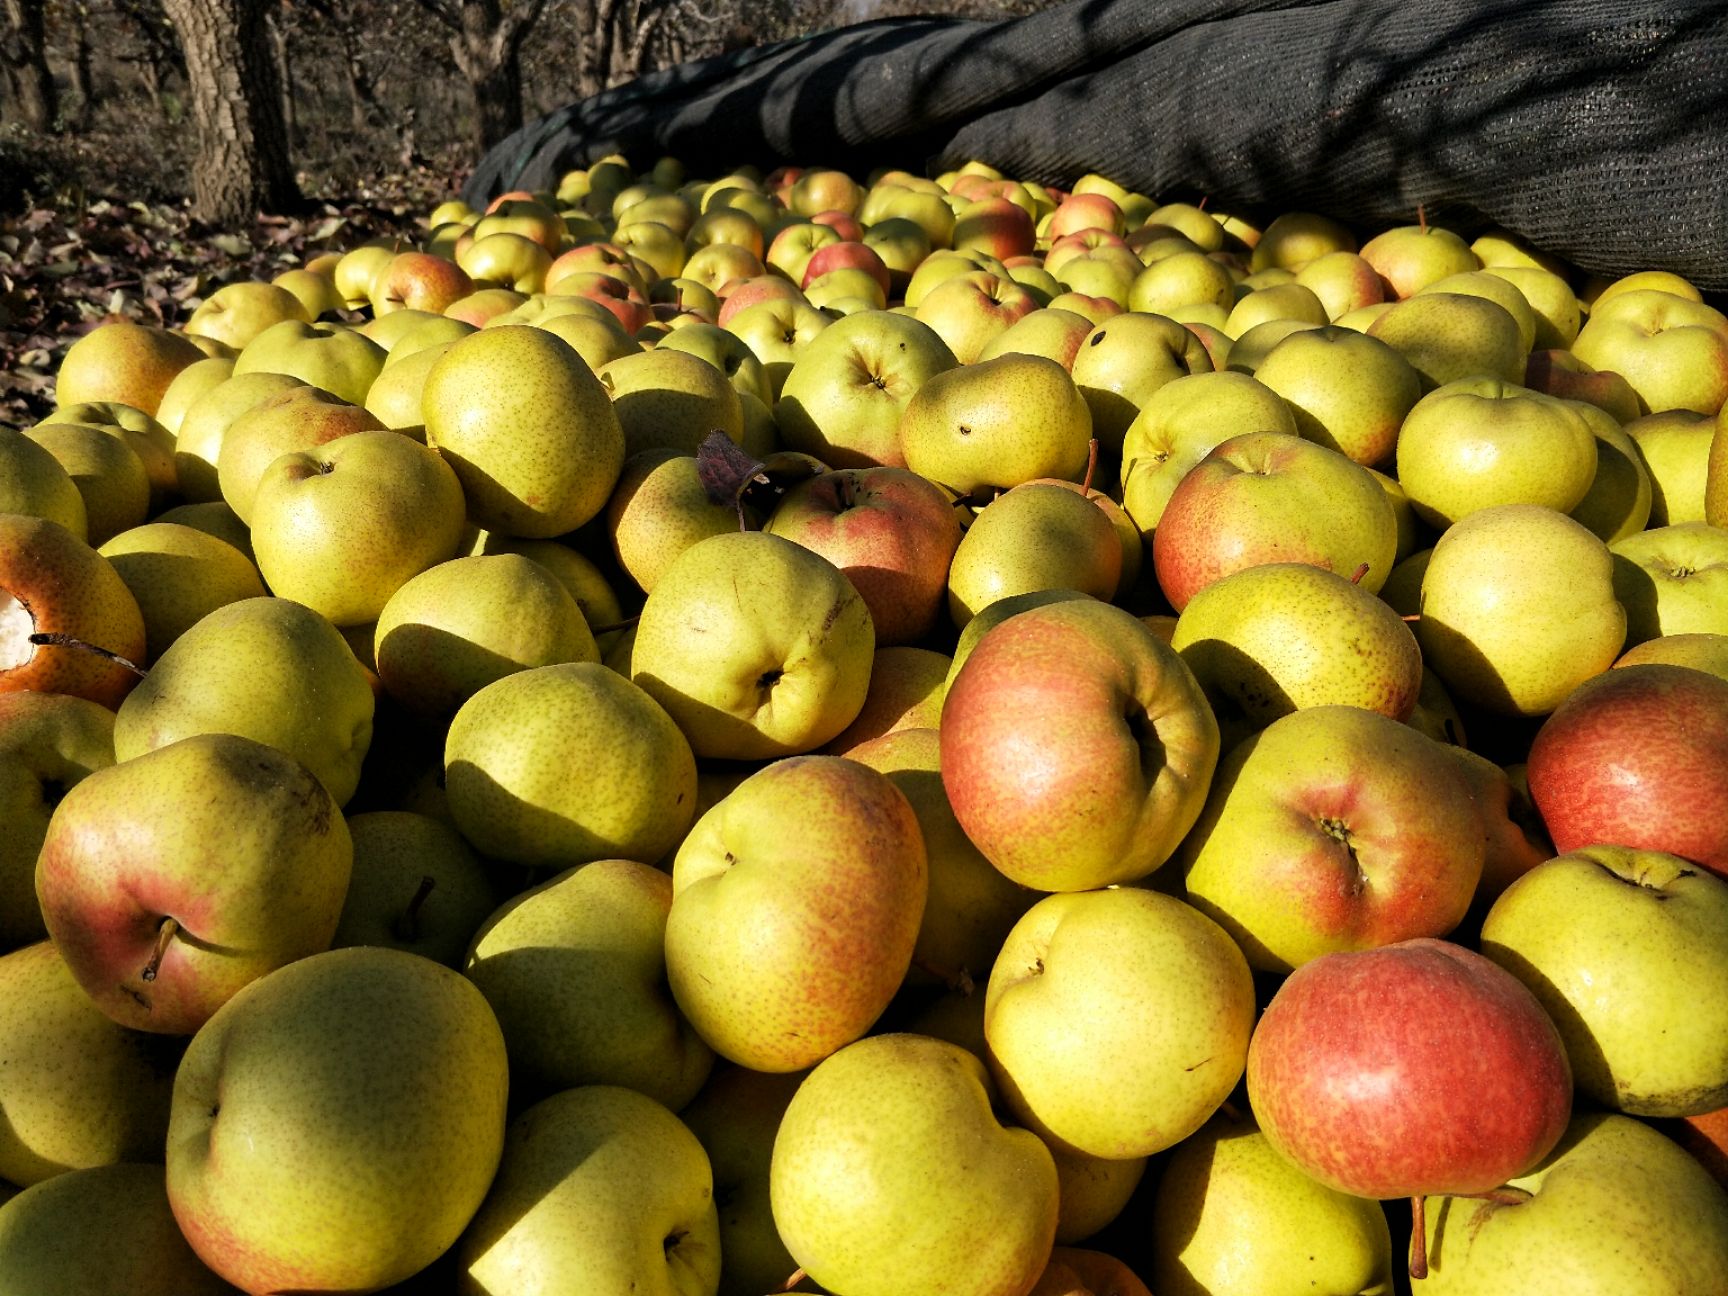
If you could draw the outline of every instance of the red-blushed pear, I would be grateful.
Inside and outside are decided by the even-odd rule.
[[[474,292],[447,307],[444,313],[447,317],[482,328],[491,320],[516,309],[529,300],[529,295],[504,288],[477,288]]]
[[[1052,1250],[1049,1263],[1029,1296],[1151,1296],[1147,1287],[1125,1262],[1105,1252],[1059,1245]]]
[[[259,570],[275,595],[307,605],[341,628],[375,622],[394,593],[411,577],[455,556],[465,521],[465,501],[455,473],[438,453],[392,430],[362,431],[309,452],[287,453],[270,464],[261,475],[252,504],[252,537]]]
[[[1377,594],[1391,570],[1398,540],[1393,504],[1369,470],[1327,447],[1283,432],[1254,432],[1235,436],[1215,447],[1179,481],[1160,517],[1153,538],[1153,559],[1160,587],[1178,613],[1202,588],[1234,571],[1267,562],[1305,562],[1351,576],[1366,566],[1356,583]]]
[[[194,1254],[173,1218],[166,1193],[163,1166],[136,1161],[69,1172],[12,1197],[11,1190],[0,1189],[0,1291],[53,1292],[58,1296],[101,1296],[121,1290],[132,1296],[238,1296],[238,1290],[216,1276]]]
[[[1478,509],[1507,504],[1535,504],[1566,514],[1585,499],[1597,471],[1597,438],[1574,405],[1495,378],[1455,379],[1427,394],[1408,412],[1396,439],[1397,477],[1418,516],[1439,531]]]
[[[1010,929],[1038,897],[997,871],[964,834],[955,818],[940,776],[940,734],[933,728],[895,730],[854,748],[847,756],[888,776],[906,797],[916,814],[925,845],[928,877],[927,897],[908,976],[913,985],[941,984],[964,987],[984,981]]]
[[[1132,886],[1045,897],[1031,907],[1008,934],[991,972],[984,1011],[988,1060],[1007,1107],[1017,1118],[1058,1146],[1115,1160],[1147,1156],[1173,1146],[1194,1133],[1228,1096],[1241,1076],[1255,1015],[1252,975],[1241,951],[1220,926],[1175,897]]]
[[[1098,324],[1082,343],[1070,369],[1092,416],[1093,430],[1108,458],[1125,457],[1124,439],[1129,428],[1155,392],[1176,379],[1209,371],[1213,367],[1202,343],[1193,333],[1164,316],[1133,311]]]
[[[1688,667],[1654,663],[1612,669],[1579,684],[1554,710],[1532,741],[1528,765],[1531,795],[1559,851],[1604,843],[1674,854],[1728,877],[1728,820],[1719,809],[1728,795],[1728,680]]]
[[[65,406],[87,401],[118,401],[154,415],[169,385],[181,370],[206,357],[192,342],[170,330],[113,319],[98,326],[73,343],[60,362],[56,375],[56,403]]]
[[[495,887],[485,865],[448,822],[406,810],[378,810],[347,817],[354,853],[351,879],[331,947],[380,946],[402,949],[459,970],[473,935],[499,903]]]
[[[948,496],[937,486],[905,468],[842,469],[812,477],[787,490],[764,528],[826,557],[853,583],[869,609],[878,647],[920,641],[933,629],[945,603],[949,565],[962,541],[960,519]]]
[[[911,317],[885,312],[851,315],[808,334],[799,346],[796,336],[786,344],[792,349],[773,416],[785,445],[837,468],[907,465],[900,430],[903,413],[917,392],[935,376],[958,367],[953,352],[933,329]],[[800,326],[795,312],[780,325],[795,334]]]
[[[800,756],[774,762],[746,779],[702,816],[678,850],[673,865],[673,899],[664,942],[667,974],[678,1007],[715,1053],[755,1070],[785,1072],[810,1066],[863,1035],[882,1013],[907,974],[925,908],[928,869],[922,833],[911,803],[887,775],[842,757]]]
[[[1421,581],[1421,607],[1416,629],[1426,664],[1438,674],[1449,691],[1463,701],[1503,715],[1542,716],[1553,710],[1579,684],[1609,667],[1624,645],[1626,616],[1612,589],[1612,555],[1600,539],[1573,518],[1533,504],[1508,504],[1477,511],[1447,529],[1436,544]]]
[[[1614,557],[1614,583],[1616,596],[1626,609],[1628,626],[1627,643],[1633,645],[1667,635],[1687,633],[1728,634],[1728,530],[1698,521],[1638,531],[1609,545]]]
[[[946,280],[923,295],[915,309],[915,317],[935,331],[962,364],[972,364],[992,339],[1041,306],[1036,296],[1009,277],[978,269]]]
[[[672,877],[649,864],[613,858],[580,865],[508,900],[479,926],[461,970],[486,998],[499,1020],[509,1055],[513,1100],[524,1105],[552,1093],[588,1084],[618,1085],[642,1093],[676,1112],[700,1091],[714,1056],[680,1014],[667,988],[663,933],[673,897]]]
[[[984,197],[957,210],[951,238],[953,248],[959,251],[982,250],[999,260],[1033,252],[1036,242],[1034,223],[1023,207],[1004,197]]]
[[[1146,1269],[1159,1296],[1222,1296],[1227,1293],[1285,1296],[1321,1291],[1387,1296],[1393,1293],[1391,1238],[1386,1216],[1376,1202],[1333,1189],[1309,1177],[1276,1150],[1250,1119],[1222,1112],[1172,1152],[1162,1169],[1151,1211],[1150,1264]]]
[[[192,737],[90,775],[68,793],[51,821],[36,868],[37,892],[48,931],[71,972],[102,1011],[122,1025],[162,1034],[191,1034],[243,986],[288,963],[329,947],[349,881],[353,849],[344,819],[316,777],[293,758],[247,738],[215,733]]]
[[[842,240],[816,249],[806,263],[798,286],[807,292],[816,280],[833,271],[844,268],[863,270],[880,287],[883,297],[887,297],[891,290],[891,282],[888,268],[876,251],[862,242]]]
[[[1120,584],[1123,546],[1110,519],[1079,492],[1034,480],[1012,488],[983,508],[960,540],[947,573],[947,604],[951,621],[960,629],[982,609],[1001,599],[1040,590],[1073,589],[1106,602],[1114,597]]]
[[[284,373],[328,392],[340,400],[355,405],[363,405],[367,392],[383,366],[386,350],[356,330],[340,323],[312,324],[287,319],[264,330],[238,354],[233,372],[235,376],[259,372]]]
[[[248,1292],[377,1291],[420,1273],[452,1245],[478,1209],[499,1167],[506,1117],[507,1062],[500,1028],[479,992],[459,974],[428,959],[391,948],[351,948],[318,954],[282,968],[237,995],[194,1038],[177,1072],[166,1156],[169,1200],[182,1231],[204,1262]]]
[[[176,640],[121,705],[114,728],[115,756],[121,763],[196,734],[239,734],[274,747],[307,765],[342,806],[353,795],[371,736],[375,702],[372,678],[339,632],[326,619],[305,606],[286,599],[262,597],[230,603],[205,616]]]
[[[136,601],[107,559],[57,523],[24,515],[0,513],[0,694],[24,690],[69,694],[115,708],[139,680],[137,666],[146,652],[145,626]]]
[[[594,661],[557,664],[511,673],[473,693],[451,721],[444,745],[445,786],[451,818],[466,839],[484,855],[539,869],[562,869],[605,858],[659,859],[685,834],[696,804],[696,768],[689,744],[661,707],[627,680]],[[567,776],[574,767],[584,771],[580,780]]]
[[[1476,907],[1492,903],[1507,887],[1555,853],[1522,782],[1515,784],[1507,770],[1480,754],[1443,738],[1443,748],[1457,760],[1470,786],[1483,825],[1484,861],[1474,901]]]
[[[1688,1151],[1719,1185],[1728,1188],[1728,1106],[1708,1113],[1659,1123],[1657,1127]]]
[[[1011,353],[1040,355],[1053,360],[1070,370],[1085,338],[1095,326],[1092,320],[1070,309],[1060,308],[1044,308],[1022,318],[987,344],[976,359],[980,362]]]
[[[1640,413],[1637,397],[1623,377],[1613,371],[1594,369],[1565,349],[1538,349],[1531,352],[1526,363],[1524,385],[1553,396],[1589,403],[1601,409],[1622,424],[1637,418]]]
[[[770,238],[767,249],[760,261],[767,271],[778,273],[794,286],[802,282],[804,270],[815,251],[823,246],[841,241],[841,234],[830,226],[805,221],[784,225]]]
[[[1671,292],[1639,288],[1619,293],[1609,300],[1597,302],[1571,348],[1577,359],[1594,368],[1620,373],[1635,392],[1642,414],[1684,409],[1715,416],[1728,396],[1728,320],[1715,308]]]
[[[1646,1123],[1626,1116],[1589,1112],[1576,1117],[1551,1155],[1485,1199],[1431,1199],[1425,1212],[1427,1249],[1432,1261],[1427,1279],[1412,1284],[1418,1296],[1497,1296],[1501,1293],[1564,1290],[1571,1296],[1681,1296],[1721,1290],[1721,1276],[1728,1271],[1728,1196],[1684,1150]]]
[[[1088,462],[1092,428],[1088,407],[1068,372],[1058,363],[1040,356],[1011,354],[993,360],[960,366],[932,376],[911,396],[899,423],[899,442],[908,468],[961,496],[985,495],[1044,477],[1081,478]]]
[[[1284,972],[1331,952],[1374,948],[1405,939],[1445,935],[1463,919],[1482,872],[1484,840],[1471,786],[1442,745],[1384,715],[1349,706],[1317,706],[1291,712],[1240,744],[1223,758],[1202,813],[1178,852],[1190,902],[1224,926],[1258,970]]]
[[[439,314],[474,290],[475,285],[463,268],[451,260],[424,252],[402,252],[393,257],[374,277],[368,290],[375,318],[406,310],[428,311]]]
[[[780,536],[736,531],[704,540],[688,548],[663,574],[643,606],[631,655],[632,678],[667,709],[702,758],[760,760],[814,750],[833,738],[855,719],[866,695],[875,640],[869,609],[855,587],[828,559]]]
[[[717,1290],[722,1262],[714,1179],[708,1157],[692,1132],[661,1103],[619,1086],[589,1085],[560,1092],[522,1111],[510,1124],[496,1180],[455,1251],[462,1289],[499,1296],[527,1296],[570,1277],[596,1291],[632,1291],[642,1296],[704,1296]]]
[[[1237,571],[1202,589],[1180,613],[1171,642],[1199,681],[1219,719],[1226,752],[1247,734],[1298,708],[1332,704],[1362,707],[1404,722],[1414,710],[1421,684],[1422,658],[1412,631],[1388,604],[1345,577],[1305,563],[1270,563]]]
[[[174,1069],[179,1060],[179,1042],[142,1034],[117,1025],[97,1008],[72,976],[52,943],[44,940],[0,957],[0,1099],[7,1116],[0,1133],[0,1178],[24,1188],[69,1171],[129,1161],[159,1159],[167,1127]]]
[[[530,538],[549,538],[573,530],[600,513],[618,478],[625,455],[624,435],[605,388],[572,347],[548,331],[524,325],[485,329],[457,341],[429,372],[423,396],[428,444],[442,453],[462,484],[470,519],[488,530]]]
[[[1325,955],[1298,968],[1282,983],[1256,1026],[1247,1061],[1248,1096],[1262,1130],[1273,1146],[1320,1183],[1364,1198],[1418,1198],[1410,1273],[1425,1276],[1420,1197],[1490,1193],[1539,1164],[1564,1134],[1571,1111],[1572,1076],[1557,1029],[1527,988],[1488,959],[1449,942],[1420,938],[1374,949]]]
[[[1391,459],[1404,418],[1421,397],[1421,379],[1399,352],[1379,340],[1347,329],[1329,327],[1299,331],[1280,341],[1254,369],[1254,378],[1287,401],[1299,435],[1342,453],[1365,467],[1381,464]]]
[[[995,1095],[983,1062],[956,1045],[914,1034],[890,1034],[859,1041],[818,1065],[793,1097],[776,1135],[770,1175],[772,1212],[778,1231],[801,1268],[823,1288],[856,1296],[893,1296],[912,1291],[945,1291],[957,1296],[994,1296],[1030,1292],[1050,1260],[1058,1211],[1058,1179],[1050,1153],[1033,1132],[1002,1125],[992,1109]]]
[[[1523,378],[1528,353],[1523,345],[1516,321],[1501,305],[1485,298],[1435,291],[1387,306],[1366,329],[1368,335],[1383,341],[1401,353],[1421,377],[1425,391],[1462,378],[1490,377],[1517,384]]]
[[[1411,297],[1427,286],[1448,276],[1478,270],[1481,262],[1465,241],[1451,230],[1428,225],[1424,219],[1418,225],[1399,227],[1384,231],[1361,246],[1360,254],[1384,280],[1390,297],[1400,299]]]
[[[1515,881],[1491,907],[1482,925],[1481,951],[1526,984],[1553,1019],[1566,1045],[1578,1091],[1606,1107],[1639,1116],[1676,1117],[1702,1114],[1728,1104],[1728,882],[1674,855],[1599,844],[1548,860]],[[1687,993],[1673,993],[1675,969],[1684,969]]]
[[[940,727],[942,778],[957,818],[969,837],[995,866],[1017,882],[1043,891],[1076,891],[1143,878],[1166,860],[1199,815],[1218,759],[1218,727],[1197,682],[1179,656],[1131,613],[1082,598],[1021,612],[986,632],[950,682]]]
[[[1357,253],[1340,249],[1315,258],[1297,269],[1295,282],[1315,294],[1326,310],[1329,319],[1334,321],[1353,310],[1385,301],[1385,284],[1371,265]]]

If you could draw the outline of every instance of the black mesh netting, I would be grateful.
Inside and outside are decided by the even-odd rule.
[[[936,18],[876,22],[662,71],[533,121],[483,158],[465,193],[473,203],[510,188],[552,186],[563,172],[617,151],[640,163],[669,152],[703,175],[744,163],[944,169],[976,157],[1020,178],[1061,185],[1093,170],[1160,199],[1208,195],[1215,206],[1266,214],[1316,209],[1366,228],[1413,222],[1417,206],[1466,235],[1499,224],[1593,272],[1668,268],[1711,290],[1728,289],[1728,10],[1720,0],[1076,0],[1025,18],[991,24]]]

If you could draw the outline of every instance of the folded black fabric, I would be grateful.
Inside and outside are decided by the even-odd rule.
[[[1369,229],[1414,222],[1417,207],[1466,235],[1499,224],[1593,272],[1668,268],[1713,291],[1728,286],[1728,5],[1711,0],[1074,0],[1022,19],[990,24],[938,18],[885,20],[666,70],[572,105],[526,126],[485,157],[466,188],[471,203],[511,188],[551,186],[562,172],[618,151],[641,163],[670,152],[704,175],[744,163],[944,169],[976,157],[1016,177],[1063,185],[1092,170],[1161,199],[1207,195],[1214,206],[1263,214],[1313,209]]]

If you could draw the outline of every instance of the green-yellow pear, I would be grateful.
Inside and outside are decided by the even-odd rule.
[[[43,420],[41,425],[74,424],[97,429],[121,441],[134,451],[144,466],[150,485],[150,509],[153,514],[178,497],[179,489],[174,461],[176,437],[155,418],[131,406],[117,402],[87,402],[60,408]]]
[[[658,352],[684,352],[698,357],[718,370],[742,394],[748,393],[770,405],[776,397],[761,362],[743,339],[715,324],[699,322],[675,329],[654,349]]]
[[[1140,1184],[1149,1163],[1149,1158],[1101,1158],[1053,1145],[1051,1151],[1057,1168],[1059,1185],[1059,1212],[1056,1240],[1060,1247],[1089,1239],[1111,1224],[1122,1212]]]
[[[224,433],[217,459],[217,474],[222,498],[249,527],[253,522],[252,505],[263,473],[282,455],[321,448],[328,443],[364,431],[381,429],[381,423],[361,406],[344,401],[317,387],[299,386],[271,395],[235,418]]]
[[[130,1296],[239,1296],[238,1290],[216,1276],[194,1254],[171,1212],[162,1165],[130,1163],[103,1166],[60,1175],[6,1201],[0,1192],[0,1290],[9,1296],[51,1292],[58,1296],[109,1296],[120,1291]]]
[[[906,797],[887,776],[843,757],[803,756],[773,762],[742,781],[701,817],[679,848],[673,865],[674,899],[666,930],[666,969],[679,1008],[718,1055],[753,1069],[780,1072],[802,1069],[862,1035],[879,1017],[907,974],[926,903],[928,864],[919,822]]]
[[[102,324],[76,340],[61,361],[56,375],[56,401],[63,406],[88,401],[118,401],[154,415],[168,386],[181,370],[205,357],[203,352],[187,338],[166,329],[116,319]]]
[[[960,829],[941,781],[938,732],[932,727],[906,729],[883,735],[847,753],[848,757],[886,774],[903,793],[915,812],[924,838],[928,878],[927,900],[913,955],[913,977],[923,984],[935,979],[950,983],[985,980],[1008,931],[1039,895],[1009,879],[990,863]]]
[[[192,1034],[242,987],[280,966],[328,948],[350,879],[353,848],[345,822],[328,793],[305,767],[278,750],[233,734],[198,734],[89,775],[67,794],[49,825],[36,868],[36,888],[47,930],[74,977],[103,1012],[126,1027],[166,1034]]]
[[[1046,476],[1078,480],[1086,468],[1093,421],[1084,398],[1066,369],[1043,356],[1011,354],[937,373],[922,385],[907,404],[899,425],[900,446],[908,468],[960,495],[988,493]]]
[[[937,728],[952,659],[947,654],[912,645],[892,645],[878,648],[874,656],[870,683],[863,708],[854,722],[823,749],[827,754],[851,755],[854,749],[872,739],[909,728]]]
[[[1219,717],[1224,749],[1295,708],[1342,703],[1378,711],[1396,720],[1406,720],[1416,705],[1422,670],[1421,652],[1410,629],[1385,601],[1345,577],[1306,563],[1268,563],[1235,572],[1200,590],[1181,611],[1171,643],[1195,675]]]
[[[157,660],[186,630],[214,610],[243,599],[263,597],[268,593],[252,560],[231,544],[184,524],[156,521],[127,530],[111,538],[97,551],[107,558],[139,604],[146,630],[146,665]]]
[[[286,373],[353,405],[363,405],[369,388],[382,368],[387,351],[358,331],[342,323],[311,323],[289,318],[263,329],[239,352],[233,373],[237,376],[257,372]]]
[[[1072,364],[1073,379],[1090,412],[1093,432],[1110,458],[1124,453],[1123,440],[1130,425],[1154,393],[1177,378],[1210,371],[1213,367],[1201,341],[1169,317],[1134,310],[1099,323],[1082,342]]]
[[[1425,395],[1407,414],[1397,438],[1397,476],[1416,513],[1438,530],[1479,509],[1506,504],[1533,504],[1567,514],[1585,499],[1597,470],[1597,438],[1573,402],[1559,400],[1500,379],[1479,377],[1451,381]]]
[[[1503,280],[1518,289],[1528,305],[1533,317],[1533,350],[1568,349],[1576,339],[1582,320],[1580,303],[1567,280],[1560,274],[1537,265],[1484,266],[1483,273]]]
[[[1412,1285],[1417,1296],[1498,1296],[1510,1292],[1565,1291],[1568,1296],[1687,1296],[1711,1290],[1728,1270],[1728,1195],[1684,1149],[1657,1130],[1628,1116],[1581,1112],[1548,1158],[1484,1199],[1430,1197],[1424,1206],[1428,1276]]]
[[[1583,499],[1571,509],[1569,514],[1610,545],[1643,530],[1649,522],[1654,500],[1653,483],[1638,446],[1610,414],[1588,402],[1574,401],[1573,406],[1596,437],[1596,472]]]
[[[454,341],[446,341],[416,351],[396,365],[388,364],[369,390],[364,408],[384,427],[400,430],[420,441],[425,440],[423,395],[426,379],[434,365],[454,345]]]
[[[223,501],[218,464],[228,429],[240,416],[278,394],[308,385],[290,374],[260,372],[228,377],[196,398],[188,407],[180,425],[175,444],[175,468],[182,495],[189,502]]]
[[[613,360],[601,368],[596,375],[609,395],[623,433],[626,456],[652,448],[667,448],[692,456],[710,432],[720,430],[735,442],[742,440],[743,418],[738,392],[720,369],[693,354],[672,348],[659,347]]]
[[[571,346],[552,334],[526,325],[484,329],[457,342],[434,366],[426,380],[423,397],[428,444],[440,450],[455,469],[467,497],[470,519],[486,529],[532,538],[547,538],[571,531],[599,513],[616,482],[625,456],[624,434],[605,388]]]
[[[286,320],[310,323],[313,317],[301,300],[287,289],[275,284],[236,280],[215,290],[188,317],[183,327],[185,333],[217,340],[237,350],[242,349],[266,328]]]
[[[775,1223],[793,1258],[817,1284],[849,1296],[896,1296],[913,1291],[941,1291],[961,1296],[1030,1291],[1050,1256],[1058,1213],[1058,1179],[1050,1153],[1032,1132],[1001,1125],[991,1107],[995,1095],[982,1061],[957,1046],[919,1035],[892,1034],[867,1038],[839,1051],[816,1068],[795,1093],[776,1135],[771,1171],[771,1199]]]
[[[184,525],[222,540],[250,559],[252,555],[249,529],[224,501],[219,500],[182,504],[166,510],[154,518],[154,522]]]
[[[1652,481],[1651,526],[1707,521],[1708,467],[1718,422],[1716,417],[1683,408],[1644,415],[1624,425],[1623,430],[1636,444]]]
[[[1477,511],[1448,529],[1437,542],[1422,581],[1422,604],[1416,632],[1426,661],[1454,694],[1474,704],[1504,714],[1539,716],[1552,711],[1578,683],[1608,668],[1623,649],[1627,614],[1613,594],[1611,553],[1600,539],[1568,516],[1536,505],[1510,504]]]
[[[1425,287],[1446,277],[1479,269],[1480,261],[1464,240],[1453,231],[1423,221],[1417,225],[1397,227],[1383,231],[1361,246],[1360,253],[1383,278],[1392,297],[1403,299],[1417,294]]]
[[[757,1296],[783,1285],[797,1267],[775,1228],[770,1201],[770,1172],[773,1146],[782,1116],[806,1073],[767,1074],[725,1063],[714,1071],[698,1095],[678,1114],[702,1144],[710,1159],[718,1217],[721,1264],[719,1296]]]
[[[699,757],[728,759],[762,759],[814,750],[832,739],[856,718],[866,696],[875,641],[872,619],[861,595],[832,562],[789,540],[760,532],[732,532],[696,542],[663,573],[643,606],[632,653],[632,679],[673,715]]]
[[[177,437],[187,411],[198,399],[231,376],[235,360],[227,357],[209,357],[192,364],[178,374],[163,395],[161,403],[156,413],[157,420],[168,433]]]
[[[1336,450],[1365,466],[1380,464],[1392,456],[1402,422],[1421,396],[1421,382],[1414,369],[1397,351],[1378,339],[1335,326],[1299,331],[1277,343],[1254,370],[1253,378],[1282,397],[1290,408],[1298,434]]]
[[[1048,896],[1030,908],[1007,936],[991,973],[984,1012],[991,1067],[1009,1109],[1030,1127],[1081,1153],[1110,1158],[1145,1157],[1186,1139],[1223,1102],[1242,1075],[1255,1016],[1253,984],[1248,962],[1222,926],[1178,899],[1136,887]]]
[[[563,585],[576,602],[588,626],[595,632],[596,641],[603,655],[623,632],[619,624],[626,619],[617,595],[607,577],[590,558],[568,545],[557,541],[523,539],[482,532],[469,551],[476,555],[515,553],[539,563]]]
[[[739,508],[730,500],[715,501],[707,492],[695,455],[664,446],[636,452],[627,461],[605,510],[606,528],[617,564],[644,593],[651,593],[663,573],[679,555],[699,540],[740,530]]]
[[[379,615],[374,641],[377,672],[387,692],[411,711],[424,716],[450,716],[480,689],[516,671],[568,662],[599,661],[599,650],[576,601],[545,566],[518,553],[494,553],[454,559],[434,566],[405,582],[391,597]]]
[[[1483,297],[1437,292],[1418,295],[1387,307],[1367,329],[1368,335],[1380,339],[1401,353],[1421,377],[1425,391],[1462,378],[1487,377],[1518,384],[1523,379],[1527,355],[1516,321],[1504,307]]]
[[[0,511],[37,517],[56,522],[81,541],[88,539],[88,515],[83,495],[67,469],[51,451],[32,439],[10,428],[0,427]]]
[[[539,868],[561,869],[597,859],[618,858],[655,862],[683,835],[696,809],[695,764],[688,741],[664,710],[646,692],[592,661],[546,666],[511,674],[475,692],[452,719],[445,745],[445,782],[452,818],[465,837],[484,854]]]
[[[1164,1167],[1152,1212],[1149,1279],[1158,1296],[1308,1296],[1316,1291],[1393,1296],[1391,1240],[1386,1216],[1377,1202],[1343,1193],[1309,1177],[1273,1147],[1252,1122],[1219,1115],[1174,1151]]]
[[[173,1077],[181,1049],[178,1042],[130,1030],[115,1023],[90,1001],[50,941],[41,941],[0,958],[0,1108],[7,1114],[0,1126],[0,1177],[24,1187],[68,1171],[127,1161],[148,1162],[160,1159],[166,1134]]]
[[[500,1164],[506,1117],[507,1063],[502,1035],[484,998],[460,974],[420,956],[383,948],[352,948],[318,954],[277,970],[229,1002],[191,1041],[176,1077],[166,1156],[169,1197],[183,1232],[206,1264],[248,1292],[375,1291],[415,1275],[451,1247],[478,1209]]]
[[[87,699],[56,693],[23,690],[0,694],[0,820],[8,827],[0,842],[0,953],[46,936],[34,890],[34,866],[52,813],[66,793],[85,776],[113,764],[113,711]]]
[[[273,746],[303,762],[342,805],[352,796],[370,739],[375,699],[366,672],[329,621],[303,605],[279,598],[253,598],[229,604],[205,616],[177,639],[123,703],[115,724],[115,758],[123,761],[197,733],[235,733]]]
[[[252,539],[259,570],[275,594],[307,605],[340,627],[376,622],[392,595],[410,578],[454,556],[464,532],[464,497],[456,475],[440,454],[397,432],[379,430],[358,432],[315,450],[285,453],[268,466],[259,479],[252,503]]]
[[[125,441],[86,425],[49,423],[36,426],[25,435],[50,453],[62,466],[83,498],[87,534],[92,544],[98,546],[117,533],[144,522],[149,512],[150,482],[142,460]]]
[[[1518,328],[1521,348],[1527,354],[1535,347],[1537,334],[1537,317],[1525,294],[1511,281],[1483,270],[1470,270],[1447,276],[1423,286],[1417,293],[1452,293],[1483,298],[1502,306],[1514,319]]]
[[[524,1103],[579,1085],[614,1084],[641,1092],[676,1112],[694,1097],[708,1075],[714,1055],[680,1013],[667,988],[664,933],[673,897],[672,877],[648,864],[613,858],[575,867],[506,902],[478,929],[462,970],[490,1002],[506,1038],[514,1099]]]
[[[1122,545],[1105,513],[1079,493],[1051,484],[1030,482],[1012,488],[982,509],[962,538],[949,567],[948,602],[951,619],[959,629],[986,606],[1000,599],[1043,589],[1074,589],[1105,601],[1112,599],[1118,588],[1122,557]]]
[[[722,1268],[712,1169],[700,1142],[677,1117],[649,1097],[621,1087],[594,1085],[565,1090],[528,1108],[511,1123],[497,1179],[456,1250],[465,1290],[496,1296],[534,1296],[559,1289],[648,1296],[712,1296]]]
[[[380,810],[348,817],[354,856],[351,879],[331,947],[362,945],[388,946],[411,952],[459,969],[474,934],[497,905],[498,893],[483,863],[452,826],[441,820],[405,810]]]

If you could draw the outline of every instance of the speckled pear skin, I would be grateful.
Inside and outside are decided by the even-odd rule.
[[[482,330],[458,341],[428,373],[423,399],[428,444],[442,452],[462,483],[472,521],[491,531],[528,538],[548,538],[572,531],[601,512],[620,473],[625,455],[625,438],[604,386],[570,345],[552,333],[528,326],[506,325]]]
[[[25,1187],[66,1171],[126,1161],[151,1162],[161,1158],[174,1073],[181,1052],[180,1043],[122,1028],[102,1013],[83,992],[50,942],[42,941],[0,958],[0,1104],[7,1114],[0,1126],[0,1178]]]
[[[460,974],[416,955],[382,948],[354,948],[307,957],[255,983],[229,1003],[193,1039],[176,1078],[167,1147],[168,1193],[176,1218],[192,1247],[211,1268],[251,1293],[374,1291],[417,1274],[451,1246],[478,1209],[499,1166],[506,1118],[507,1064],[503,1036],[482,995]]]

